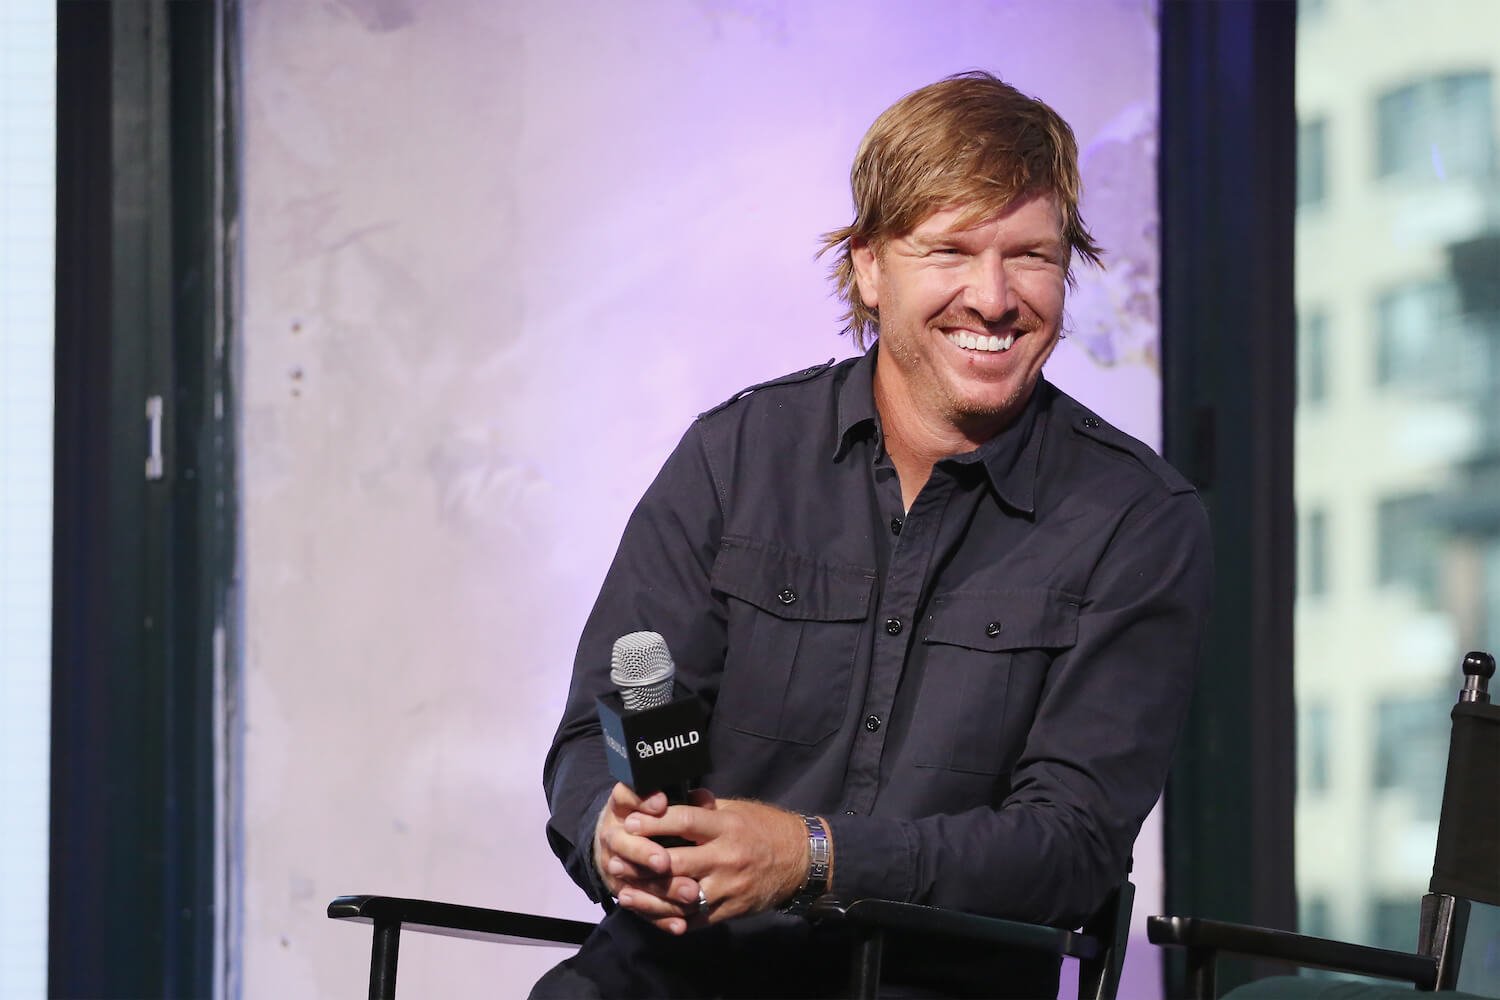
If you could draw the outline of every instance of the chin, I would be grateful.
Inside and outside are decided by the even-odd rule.
[[[952,412],[957,422],[961,424],[973,421],[985,422],[1004,417],[1013,412],[1019,410],[1019,406],[1009,401],[991,401],[985,402],[969,401],[954,406]]]
[[[992,420],[996,418],[1013,416],[1020,411],[1029,395],[1028,387],[1014,388],[1006,387],[1004,391],[996,391],[998,387],[990,387],[990,391],[981,393],[957,394],[951,399],[953,415],[964,420]]]

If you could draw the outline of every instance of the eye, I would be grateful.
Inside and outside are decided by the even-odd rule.
[[[1049,251],[1041,249],[1033,249],[1020,252],[1018,259],[1022,262],[1034,267],[1054,267],[1058,265],[1057,257]]]

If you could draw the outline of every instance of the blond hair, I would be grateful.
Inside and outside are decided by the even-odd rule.
[[[936,211],[963,205],[962,224],[976,223],[1003,210],[1019,197],[1034,194],[1054,195],[1062,216],[1062,234],[1071,258],[1075,253],[1098,265],[1101,253],[1079,214],[1080,181],[1076,141],[1069,125],[1045,103],[1025,95],[987,72],[977,70],[956,74],[904,96],[878,117],[862,140],[849,176],[856,213],[854,223],[824,234],[818,256],[835,251],[831,274],[838,295],[848,306],[846,330],[861,349],[878,330],[878,315],[861,300],[852,260],[853,248],[905,235]]]

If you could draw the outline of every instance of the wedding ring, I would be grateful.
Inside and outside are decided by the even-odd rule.
[[[704,889],[700,886],[698,893],[698,912],[706,911],[708,908],[708,900]]]

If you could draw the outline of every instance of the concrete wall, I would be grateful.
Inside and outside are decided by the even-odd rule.
[[[815,251],[817,233],[848,221],[847,167],[862,130],[895,97],[957,69],[985,67],[1056,105],[1085,145],[1086,215],[1112,255],[1108,274],[1085,274],[1070,304],[1072,335],[1049,366],[1052,378],[1149,442],[1158,440],[1155,142],[1157,30],[1150,0],[878,5],[751,0],[619,4],[581,1],[245,0],[242,381],[245,626],[242,745],[237,763],[242,931],[236,963],[244,996],[315,997],[357,993],[366,970],[368,933],[323,919],[327,899],[344,891],[406,894],[584,917],[594,913],[544,846],[540,763],[565,692],[572,646],[629,509],[693,414],[749,383],[847,352]],[[403,943],[402,986],[417,996],[517,996],[558,953],[408,936]],[[1160,896],[1155,832],[1137,853],[1143,912]],[[1141,940],[1131,964],[1149,996],[1158,961]]]

